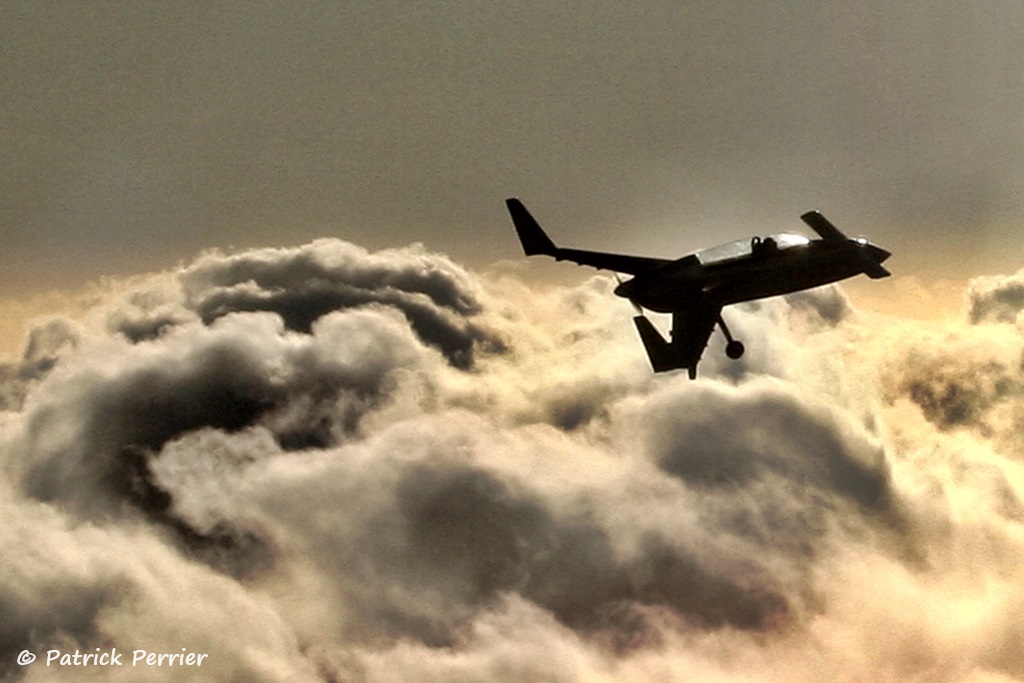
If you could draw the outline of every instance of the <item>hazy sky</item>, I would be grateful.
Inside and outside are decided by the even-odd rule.
[[[565,244],[669,255],[753,233],[799,228],[798,214],[817,206],[842,227],[893,248],[893,271],[931,275],[950,267],[954,276],[1015,271],[1024,261],[1024,247],[1000,238],[1016,237],[1024,216],[1024,99],[1024,47],[1019,38],[1024,4],[1014,0],[963,3],[790,1],[774,3],[699,2],[481,3],[348,2],[6,3],[0,11],[0,76],[4,84],[0,135],[3,257],[0,278],[8,297],[43,288],[76,286],[95,277],[167,267],[209,246],[294,245],[327,234],[376,248],[418,241],[476,267],[520,255],[501,201],[518,194]]]

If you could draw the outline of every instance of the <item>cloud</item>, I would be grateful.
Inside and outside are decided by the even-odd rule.
[[[1024,415],[1021,411],[1021,399],[1024,394],[1021,360],[1024,355],[1024,338],[1016,325],[1005,323],[980,323],[967,325],[933,325],[926,329],[913,325],[906,326],[914,333],[902,335],[890,345],[890,362],[886,364],[883,394],[889,402],[905,400],[917,406],[927,420],[942,431],[969,430],[978,437],[995,442],[1008,454],[1020,441],[1018,436]]]
[[[969,318],[972,324],[987,322],[1015,322],[1024,305],[1024,271],[1010,276],[993,276],[974,278],[969,284],[967,292],[969,307]]]
[[[0,540],[4,552],[5,574],[2,590],[5,617],[0,632],[0,671],[11,680],[44,678],[47,673],[40,670],[46,649],[93,652],[95,647],[117,647],[128,660],[134,648],[180,653],[182,647],[211,654],[203,673],[214,679],[279,680],[281,676],[294,675],[296,680],[314,680],[312,665],[302,656],[292,629],[280,619],[267,600],[237,582],[205,566],[189,561],[150,530],[133,526],[77,524],[44,505],[23,501],[15,503],[5,494],[3,531]],[[107,680],[163,679],[165,672],[141,673],[127,665],[100,671],[64,668],[60,677],[88,679],[99,673]],[[22,649],[30,649],[42,658],[34,665],[19,670],[14,658]]]
[[[337,314],[317,323],[309,336],[286,332],[277,316],[265,313],[227,316],[208,326],[196,322],[177,328],[158,341],[132,344],[117,338],[95,343],[87,352],[66,359],[38,387],[26,404],[22,449],[33,456],[26,460],[28,489],[39,499],[61,501],[91,509],[127,497],[146,507],[162,507],[167,501],[149,483],[144,460],[175,437],[203,428],[234,432],[260,422],[271,425],[279,442],[286,448],[328,444],[355,430],[363,413],[388,395],[392,372],[424,362],[429,353],[393,315],[384,311],[362,310]]]
[[[199,259],[182,273],[181,280],[188,305],[207,323],[229,312],[266,310],[278,313],[289,329],[307,333],[312,323],[327,312],[375,303],[380,303],[401,311],[423,341],[440,349],[453,364],[464,368],[472,365],[474,343],[498,344],[498,340],[489,336],[468,318],[480,310],[480,290],[464,270],[444,257],[428,254],[420,247],[371,253],[339,240],[319,240],[306,246],[293,249],[267,249],[228,256],[211,255]]]
[[[54,366],[60,356],[73,349],[79,342],[81,334],[72,322],[63,318],[56,317],[39,320],[29,332],[21,359],[17,362],[0,364],[0,409],[18,409],[24,400],[28,388],[34,380],[40,379]]]
[[[1024,663],[1013,644],[1024,638],[1023,570],[1024,471],[1019,458],[1021,331],[1008,322],[931,326],[857,312],[835,287],[729,309],[730,322],[752,350],[741,364],[726,360],[712,343],[698,381],[651,373],[611,278],[597,276],[577,286],[535,290],[506,274],[478,275],[420,247],[372,253],[334,239],[293,248],[204,255],[177,270],[128,282],[78,321],[52,318],[36,326],[21,360],[4,371],[0,433],[2,548],[0,668],[11,679],[43,677],[42,664],[18,667],[13,660],[23,649],[165,648],[209,652],[209,680],[744,680],[754,671],[779,680],[1024,680]],[[97,671],[63,669],[60,675],[94,677]]]

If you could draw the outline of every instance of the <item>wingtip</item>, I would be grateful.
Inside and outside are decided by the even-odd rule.
[[[506,204],[526,256],[541,255],[557,256],[559,250],[519,199],[515,197],[506,198]]]

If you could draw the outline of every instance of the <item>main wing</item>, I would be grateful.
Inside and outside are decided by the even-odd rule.
[[[566,260],[582,265],[634,275],[647,272],[670,263],[670,260],[557,247],[518,198],[508,198],[506,203],[514,225],[526,255],[548,255],[559,261]]]

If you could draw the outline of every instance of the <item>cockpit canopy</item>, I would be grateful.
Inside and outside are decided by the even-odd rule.
[[[706,265],[740,258],[751,255],[758,246],[769,244],[768,240],[772,240],[778,250],[783,250],[806,245],[811,241],[806,236],[790,233],[779,233],[760,238],[740,240],[712,247],[695,252],[695,255],[702,265]]]

